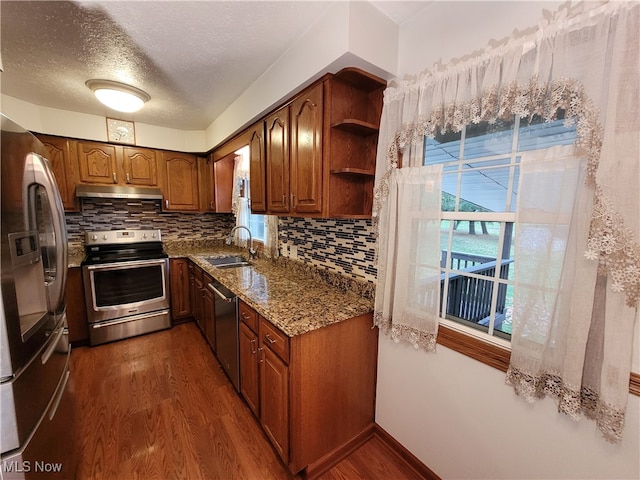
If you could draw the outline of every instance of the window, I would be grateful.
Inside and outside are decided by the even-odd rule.
[[[424,165],[443,164],[440,279],[441,283],[440,316],[444,325],[463,325],[471,330],[495,338],[510,339],[515,267],[513,247],[514,237],[517,233],[516,208],[518,197],[519,165],[523,152],[556,146],[573,144],[575,140],[575,125],[566,126],[561,114],[557,120],[546,122],[543,118],[522,119],[516,116],[509,121],[498,121],[492,124],[485,122],[468,126],[458,133],[448,133],[425,139]]]
[[[265,215],[255,214],[251,213],[250,204],[249,165],[249,146],[247,145],[234,152],[237,156],[234,171],[234,196],[237,196],[236,205],[237,203],[236,216],[237,220],[236,224],[246,226],[250,229],[253,239],[265,243],[266,239],[266,219]],[[239,238],[246,240],[243,235]]]

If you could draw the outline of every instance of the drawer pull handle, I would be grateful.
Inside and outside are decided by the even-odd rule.
[[[271,344],[277,343],[277,340],[272,339],[269,335],[270,334],[266,334],[265,337],[266,340]]]

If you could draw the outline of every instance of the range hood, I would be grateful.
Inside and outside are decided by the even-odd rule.
[[[159,188],[147,187],[136,187],[113,185],[78,185],[76,188],[76,197],[83,198],[113,198],[136,199],[145,199],[162,200],[162,193]]]

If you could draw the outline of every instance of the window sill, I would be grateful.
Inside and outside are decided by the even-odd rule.
[[[437,343],[506,373],[508,368],[511,354],[510,350],[500,347],[469,335],[463,333],[441,324],[438,329]],[[640,374],[632,372],[630,376],[629,387],[629,393],[640,397]]]

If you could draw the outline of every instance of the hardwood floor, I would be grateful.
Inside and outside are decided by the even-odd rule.
[[[186,323],[168,330],[92,348],[83,347],[72,350],[73,386],[77,400],[80,458],[77,480],[148,480],[159,479],[211,480],[220,479],[283,480],[293,478],[273,450],[258,422],[232,386],[194,323]],[[356,479],[419,479],[387,451],[383,442],[376,437],[319,478],[323,480]]]

